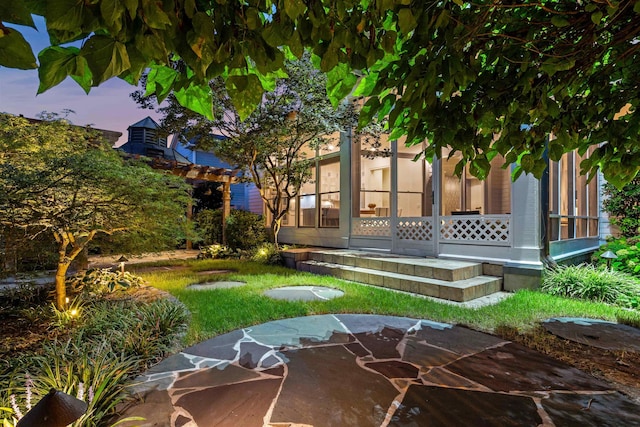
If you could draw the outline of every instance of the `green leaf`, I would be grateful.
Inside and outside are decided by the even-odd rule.
[[[260,81],[256,75],[251,74],[247,76],[231,76],[227,79],[226,86],[228,94],[242,121],[246,119],[262,101],[263,91]]]
[[[144,20],[147,25],[152,28],[159,29],[165,29],[171,25],[171,22],[168,15],[163,11],[162,6],[162,2],[158,2],[154,0],[142,0],[142,7],[144,14]]]
[[[121,18],[126,11],[125,7],[121,4],[119,0],[102,0],[100,3],[100,11],[103,19],[108,27],[112,28],[115,32],[119,32],[122,27],[122,23]]]
[[[214,120],[213,114],[212,93],[211,88],[207,85],[203,86],[199,86],[192,83],[187,87],[174,92],[174,94],[178,102],[183,106],[191,110],[204,116],[210,120]]]
[[[168,67],[159,65],[153,65],[147,77],[145,96],[155,94],[158,99],[158,102],[162,102],[170,92],[178,78],[178,72]]]
[[[634,5],[633,11],[637,13],[640,13],[640,0],[636,0],[636,3]]]
[[[400,30],[405,35],[417,27],[417,22],[410,8],[403,8],[398,11],[398,22]]]
[[[293,20],[297,19],[306,9],[306,6],[302,0],[284,0],[284,5],[285,13]]]
[[[89,93],[92,85],[93,77],[91,71],[88,66],[86,59],[83,57],[78,55],[76,58],[75,70],[71,74],[71,78],[79,85],[80,85],[87,94]]]
[[[525,171],[528,172],[532,171],[533,167],[534,167],[535,161],[534,157],[530,154],[527,153],[522,156],[520,160],[520,164]]]
[[[597,11],[591,14],[591,20],[594,24],[598,25],[601,21],[603,16],[603,12],[599,11]]]
[[[564,17],[560,15],[554,15],[551,19],[551,23],[555,26],[561,28],[570,25],[570,22]]]
[[[247,27],[251,30],[255,30],[259,28],[262,24],[262,23],[258,9],[250,7],[246,9],[245,16]]]
[[[69,75],[73,73],[76,69],[76,59],[79,53],[79,49],[72,47],[67,48],[56,46],[43,49],[38,56],[41,65],[38,70],[39,78],[40,82],[37,94],[42,93],[63,81]]]
[[[119,75],[130,68],[130,64],[125,45],[107,36],[93,35],[82,47],[80,54],[86,58],[89,67],[94,77],[93,86],[97,85],[111,78]]]
[[[28,26],[36,28],[32,18],[30,10],[23,0],[3,0],[0,4],[0,22],[5,22]]]
[[[326,74],[327,76],[327,94],[334,108],[336,108],[339,104],[352,90],[357,81],[357,77],[351,72],[350,67],[346,64],[342,63],[339,64]]]
[[[126,8],[129,13],[129,17],[132,19],[137,15],[137,11],[139,3],[138,0],[122,0]],[[187,11],[187,7],[185,4],[185,8]]]
[[[47,29],[50,30],[57,30],[66,31],[74,33],[78,33],[80,28],[83,26],[83,14],[84,2],[79,2],[76,0],[57,0],[55,1],[47,1],[46,17]]]
[[[37,68],[36,60],[33,54],[31,47],[19,31],[10,28],[6,28],[0,31],[0,32],[4,32],[4,36],[0,37],[0,66],[11,68],[24,69],[32,69]]]

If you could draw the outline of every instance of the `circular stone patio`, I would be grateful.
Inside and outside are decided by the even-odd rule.
[[[629,350],[640,352],[640,329],[635,328],[630,326],[597,319],[579,318],[562,317],[548,319],[542,323],[543,327],[549,332],[562,338],[583,344],[607,350]]]
[[[318,286],[288,286],[271,289],[264,292],[264,295],[278,300],[301,301],[324,301],[343,296],[344,292],[343,291],[331,288]]]
[[[214,282],[208,282],[192,284],[185,287],[190,290],[203,290],[222,289],[226,289],[240,287],[246,285],[246,282],[236,281],[218,281]]]
[[[385,316],[338,314],[279,320],[235,331],[198,344],[164,360],[136,380],[130,391],[142,398],[121,416],[143,416],[144,422],[126,422],[121,425],[193,427],[200,426],[237,426],[248,427],[301,425],[324,426],[418,426],[442,427],[463,426],[549,426],[553,425],[606,426],[640,426],[640,406],[605,383],[566,364],[509,341],[461,327],[423,320]]]

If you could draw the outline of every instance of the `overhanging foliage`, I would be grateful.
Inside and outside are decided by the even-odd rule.
[[[328,91],[335,104],[349,94],[369,97],[361,124],[373,117],[388,115],[395,137],[406,133],[411,144],[429,137],[428,158],[447,145],[460,152],[475,176],[486,176],[491,158],[499,152],[510,162],[519,161],[524,171],[540,175],[545,165],[543,152],[556,161],[563,152],[578,149],[582,155],[590,145],[601,145],[581,166],[584,173],[601,168],[608,180],[618,186],[634,177],[640,164],[637,76],[640,72],[640,0],[522,1],[513,4],[496,0],[463,1],[357,0],[163,0],[35,1],[8,0],[0,8],[0,22],[34,26],[29,13],[45,16],[53,46],[39,53],[41,92],[72,76],[86,90],[116,76],[135,84],[146,67],[153,70],[147,88],[161,99],[173,91],[182,104],[211,118],[209,80],[224,77],[229,95],[242,118],[246,118],[273,84],[288,56],[301,57],[305,48],[312,50],[322,71],[328,72]],[[0,65],[18,68],[35,68],[35,59],[18,31],[0,25]],[[64,42],[85,39],[81,49],[64,47]],[[184,67],[173,67],[178,57],[184,62]],[[546,144],[549,133],[557,138]]]

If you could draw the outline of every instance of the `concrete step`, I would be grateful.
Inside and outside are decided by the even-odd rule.
[[[482,264],[469,262],[425,258],[400,255],[375,253],[351,250],[314,250],[309,252],[308,259],[316,261],[389,272],[453,282],[472,278],[483,274]]]
[[[491,276],[478,275],[474,277],[453,281],[443,280],[431,277],[425,277],[377,269],[360,267],[321,261],[312,259],[298,262],[298,270],[324,275],[329,275],[343,279],[403,291],[439,298],[460,302],[465,302],[501,291],[502,285],[502,278]]]

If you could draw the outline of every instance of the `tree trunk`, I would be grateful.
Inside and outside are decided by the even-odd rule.
[[[64,259],[59,260],[55,277],[56,302],[56,306],[58,310],[62,310],[66,309],[66,283],[65,285],[66,274],[69,266],[69,262]]]
[[[58,240],[58,260],[55,278],[56,306],[58,310],[62,310],[66,309],[66,287],[65,280],[67,271],[72,260],[67,255],[67,248],[69,244],[69,239],[64,235],[63,235],[55,239]]]
[[[282,217],[278,219],[274,219],[272,222],[272,228],[274,236],[274,244],[277,251],[279,248],[278,236],[281,226]]]

